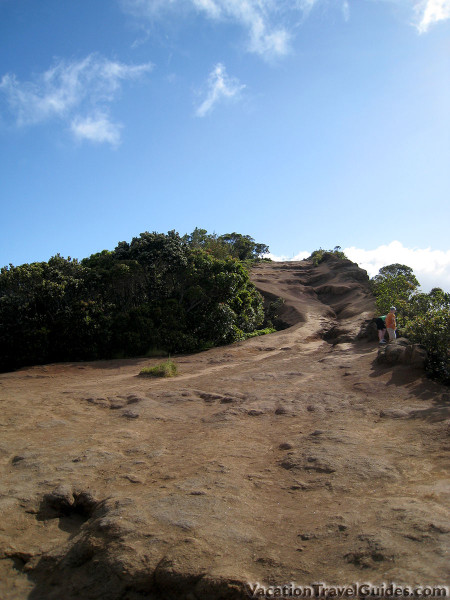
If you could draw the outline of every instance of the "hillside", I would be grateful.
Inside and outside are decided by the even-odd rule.
[[[5,600],[84,600],[237,599],[249,597],[247,584],[347,584],[365,581],[418,585],[447,583],[449,529],[445,447],[449,430],[449,389],[427,380],[422,372],[403,366],[389,368],[376,364],[377,342],[357,336],[375,310],[365,274],[353,263],[332,258],[316,267],[310,262],[262,263],[254,268],[251,279],[267,299],[285,298],[281,319],[290,326],[283,331],[198,354],[175,357],[180,373],[175,379],[154,380],[137,376],[142,368],[159,360],[137,359],[44,365],[0,375],[1,425],[0,457],[3,473],[0,482],[0,599]]]

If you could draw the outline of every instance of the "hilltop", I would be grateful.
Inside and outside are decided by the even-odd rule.
[[[4,469],[0,484],[0,597],[4,600],[82,600],[238,599],[248,597],[247,584],[345,584],[364,581],[419,585],[447,583],[448,490],[445,486],[445,450],[449,432],[448,389],[407,366],[385,367],[376,362],[378,343],[364,335],[375,308],[366,273],[349,261],[331,257],[316,267],[311,261],[258,264],[250,278],[267,300],[285,299],[280,315],[286,330],[203,352],[175,357],[180,374],[172,379],[155,380],[139,377],[141,368],[160,362],[156,359],[132,359],[42,365],[0,375],[1,427],[0,458]]]

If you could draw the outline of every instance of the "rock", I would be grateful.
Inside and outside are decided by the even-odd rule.
[[[358,537],[358,543],[356,548],[352,551],[344,555],[347,562],[363,569],[375,567],[377,563],[388,561],[393,561],[395,555],[389,543],[371,534],[360,534]]]
[[[384,409],[380,411],[380,417],[395,418],[407,418],[409,415],[409,413],[403,410],[397,409]]]
[[[122,412],[122,416],[129,419],[136,419],[140,417],[140,416],[139,412],[131,410],[125,410]]]
[[[427,363],[428,357],[427,353],[424,347],[419,344],[414,344],[411,357],[411,366],[416,369],[424,369]]]
[[[330,474],[335,472],[336,468],[329,461],[326,457],[307,454],[299,456],[290,453],[285,459],[281,461],[280,466],[287,470],[298,470],[313,471],[319,473],[323,473]]]
[[[251,409],[246,413],[250,416],[260,416],[264,414],[264,411],[259,409]]]
[[[392,366],[398,364],[408,365],[419,370],[425,368],[427,360],[427,353],[423,346],[416,344],[412,344],[405,338],[399,338],[394,341],[379,349],[377,357],[377,363],[386,364]]]
[[[77,514],[87,519],[91,516],[99,504],[99,500],[94,497],[90,491],[78,489],[74,489],[67,485],[62,484],[51,492],[44,495],[40,507],[39,513],[42,518],[62,517]]]
[[[74,500],[72,489],[66,485],[60,485],[53,491],[45,495],[43,499],[42,506],[43,511],[47,508],[54,510],[57,514],[68,514],[73,506]]]
[[[288,450],[293,448],[293,445],[291,443],[287,442],[283,442],[279,445],[279,449],[284,450]]]
[[[359,333],[357,335],[357,339],[366,339],[369,341],[374,341],[378,340],[377,325],[376,327],[375,319],[369,319],[364,321],[361,325]]]

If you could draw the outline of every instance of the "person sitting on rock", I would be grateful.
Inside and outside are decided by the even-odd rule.
[[[385,322],[386,318],[386,315],[385,315],[375,319],[375,323],[376,323],[379,341],[380,344],[386,343],[385,339],[386,330],[386,326]]]
[[[387,330],[389,337],[389,341],[391,342],[395,340],[396,338],[396,319],[395,315],[396,309],[394,306],[391,306],[390,310],[387,316],[385,321]]]

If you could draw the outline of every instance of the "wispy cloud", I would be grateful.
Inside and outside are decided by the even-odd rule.
[[[419,32],[423,33],[427,32],[431,25],[444,20],[450,19],[450,0],[421,0],[415,5],[416,19],[415,24]]]
[[[270,59],[288,53],[293,30],[300,20],[309,13],[315,4],[322,0],[121,0],[121,5],[125,11],[137,17],[148,19],[154,19],[170,11],[179,13],[183,11],[195,10],[210,20],[232,22],[238,24],[247,32],[247,50]]]
[[[404,264],[412,268],[424,292],[430,291],[434,287],[439,287],[450,293],[450,251],[433,250],[429,248],[408,248],[398,241],[394,241],[388,244],[369,250],[353,247],[342,248],[345,254],[351,260],[367,271],[370,277],[375,276],[383,266],[396,263]],[[272,260],[279,261],[301,260],[308,257],[311,253],[310,251],[302,251],[294,256],[289,257],[285,256],[268,255]]]
[[[110,121],[108,115],[100,113],[95,115],[86,117],[75,117],[71,124],[71,130],[77,140],[88,140],[97,143],[108,143],[116,147],[120,142],[120,135],[121,125]]]
[[[343,16],[345,21],[348,22],[350,18],[350,5],[348,0],[344,0],[342,7]]]
[[[116,98],[124,80],[136,80],[152,69],[150,64],[132,65],[111,61],[97,55],[90,55],[83,59],[70,62],[61,60],[48,70],[36,76],[32,81],[20,82],[14,74],[5,74],[0,81],[0,92],[6,96],[11,113],[19,127],[41,123],[51,119],[58,118],[71,123],[71,129],[78,139],[84,138],[90,140],[101,141],[117,145],[120,140],[120,127],[110,122],[107,116],[109,106]],[[93,131],[96,122],[98,135],[94,136]],[[82,118],[79,114],[83,112],[86,116]],[[104,134],[99,133],[103,130]]]
[[[202,117],[211,112],[217,103],[226,100],[230,100],[239,96],[240,92],[245,88],[245,85],[239,83],[237,79],[229,77],[223,64],[218,63],[210,73],[208,80],[206,97],[196,111],[197,116]]]
[[[320,5],[332,10],[336,5],[347,22],[350,18],[351,0],[297,0],[119,0],[124,11],[140,19],[153,21],[168,14],[180,16],[195,11],[210,20],[235,23],[247,32],[247,50],[260,55],[269,60],[288,54],[298,25],[309,15],[313,8]],[[433,24],[450,18],[450,0],[383,0],[409,6],[414,14],[412,22],[420,33],[426,33]]]

